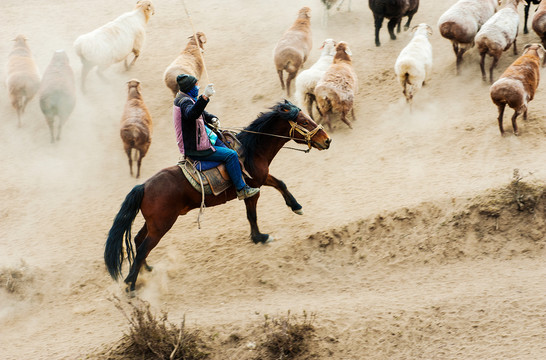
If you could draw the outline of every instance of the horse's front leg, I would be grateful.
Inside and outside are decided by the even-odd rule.
[[[247,218],[250,224],[251,232],[251,239],[255,244],[262,243],[264,244],[273,241],[273,238],[268,234],[262,234],[259,230],[257,223],[257,203],[260,194],[259,193],[249,198],[245,199],[246,210],[247,214]]]
[[[288,191],[286,184],[282,181],[269,174],[268,175],[266,181],[264,184],[266,186],[270,186],[278,190],[282,195],[284,199],[287,206],[290,207],[293,212],[299,215],[303,215],[302,207],[297,201],[293,195]]]

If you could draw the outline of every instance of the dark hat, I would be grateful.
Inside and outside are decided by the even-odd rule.
[[[180,91],[186,93],[192,89],[197,82],[198,81],[194,76],[186,74],[181,74],[177,76],[176,80],[178,84]]]

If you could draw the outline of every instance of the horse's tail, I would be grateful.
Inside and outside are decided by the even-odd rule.
[[[123,250],[123,241],[124,237],[128,261],[130,265],[134,258],[134,252],[131,240],[131,227],[134,220],[139,211],[144,194],[144,185],[140,184],[135,186],[127,196],[121,206],[120,210],[116,216],[109,232],[105,246],[104,257],[105,263],[110,274],[115,281],[121,274],[124,257]]]

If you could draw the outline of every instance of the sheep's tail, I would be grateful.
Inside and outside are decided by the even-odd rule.
[[[446,21],[439,25],[440,34],[445,38],[450,40],[455,43],[458,47],[469,48],[474,46],[474,39],[475,33],[467,33],[461,30],[461,26],[457,22],[453,21]]]
[[[284,49],[275,55],[275,62],[277,70],[280,71],[284,70],[288,72],[293,74],[297,72],[302,65],[302,61],[301,54],[297,53],[292,49],[288,48],[289,49]]]
[[[123,126],[120,130],[120,135],[124,143],[128,145],[132,148],[136,148],[140,144],[145,143],[147,138],[149,134],[141,127],[136,124],[130,124]]]
[[[334,101],[339,101],[339,97],[335,91],[327,86],[323,85],[318,85],[315,89],[315,98],[319,112],[322,114],[324,114],[331,110],[333,106],[332,103]]]
[[[403,88],[404,88],[403,92],[406,98],[407,103],[411,103],[412,98],[412,94],[411,87],[412,89],[412,84],[410,80],[410,76],[408,72],[407,71],[404,75],[403,82]]]
[[[519,108],[523,104],[527,104],[526,97],[526,92],[524,87],[521,81],[516,80],[508,78],[501,78],[492,85],[490,89],[490,95],[492,100],[495,105],[499,106],[505,104],[509,106],[514,109]]]
[[[20,89],[12,92],[10,90],[10,101],[12,105],[16,110],[19,118],[23,111],[24,113],[24,106],[25,102],[24,98],[26,97],[24,90]]]

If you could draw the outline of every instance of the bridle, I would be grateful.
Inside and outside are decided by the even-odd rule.
[[[244,129],[245,128],[234,128],[232,127],[224,129],[229,130],[236,130],[249,133],[264,135],[281,138],[292,140],[302,140],[299,138],[294,137],[294,133],[297,132],[303,136],[308,146],[308,150],[304,150],[290,147],[285,147],[283,148],[300,151],[307,153],[311,150],[312,146],[312,137],[319,131],[323,129],[323,126],[319,124],[313,129],[311,130],[306,129],[295,121],[291,120],[287,120],[291,127],[289,131],[289,136],[285,136],[281,135],[262,132],[258,132]]]
[[[305,138],[303,139],[307,142],[308,148],[305,152],[309,152],[310,151],[312,147],[311,145],[312,141],[311,140],[314,135],[319,131],[323,129],[323,126],[319,124],[312,130],[310,131],[300,125],[296,122],[291,120],[289,120],[289,124],[291,125],[291,128],[289,132],[289,137],[292,139],[298,139],[292,136],[296,130],[300,134]],[[301,151],[303,151],[299,149],[295,149]]]

